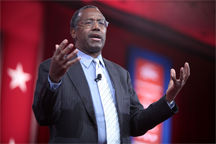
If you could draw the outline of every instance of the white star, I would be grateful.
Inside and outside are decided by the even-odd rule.
[[[27,88],[26,87],[26,82],[30,80],[31,79],[31,75],[27,73],[24,73],[23,70],[22,64],[18,63],[16,68],[15,70],[8,68],[8,74],[11,78],[12,79],[10,83],[10,88],[13,89],[17,87],[18,87],[23,91],[21,92],[26,92]]]

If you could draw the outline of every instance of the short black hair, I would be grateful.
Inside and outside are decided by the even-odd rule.
[[[79,18],[81,18],[77,15],[83,10],[89,8],[94,8],[100,11],[96,6],[90,5],[86,5],[88,6],[85,6],[76,11],[72,17],[70,24],[70,28],[74,28],[77,29],[77,26],[76,28],[78,21],[79,23]]]

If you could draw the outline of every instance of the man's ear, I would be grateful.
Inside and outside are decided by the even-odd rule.
[[[76,30],[73,28],[71,28],[70,32],[73,39],[76,39]]]

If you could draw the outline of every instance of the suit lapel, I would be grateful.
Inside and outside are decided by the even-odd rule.
[[[77,62],[77,63],[70,67],[67,73],[67,74],[72,82],[76,88],[82,100],[87,112],[94,122],[96,126],[97,122],[96,124],[96,118],[94,110],[94,108],[92,100],[90,91],[85,75],[81,66],[80,62]]]
[[[115,91],[115,95],[117,106],[117,110],[118,112],[122,111],[123,100],[122,93],[122,89],[120,83],[121,83],[120,80],[119,72],[117,70],[111,62],[105,59],[103,59],[106,67],[108,71],[109,75],[111,79],[114,84]]]
[[[120,79],[119,73],[114,65],[109,61],[105,59],[103,59],[108,72],[111,79],[114,84],[115,92],[116,103],[117,107],[117,111],[119,119],[120,130],[121,136],[123,135],[123,131],[121,130],[125,129],[123,127],[123,121],[124,121],[122,116],[120,112],[122,112],[123,106],[123,100],[122,91]]]

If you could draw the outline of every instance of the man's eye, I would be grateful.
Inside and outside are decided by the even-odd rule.
[[[85,24],[88,24],[86,25],[91,24],[94,22],[90,21],[86,21]]]
[[[98,21],[98,24],[103,25],[104,25],[104,22],[102,21]]]

